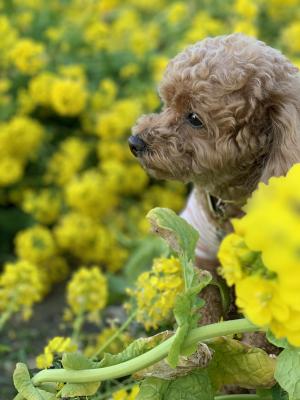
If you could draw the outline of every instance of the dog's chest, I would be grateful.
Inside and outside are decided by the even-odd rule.
[[[224,203],[220,200],[204,192],[200,192],[194,188],[189,198],[185,210],[181,213],[181,217],[191,224],[199,233],[199,239],[196,250],[196,256],[203,259],[213,260],[217,258],[217,254],[220,243],[224,236],[232,230],[230,219],[242,214],[241,210],[235,206]]]

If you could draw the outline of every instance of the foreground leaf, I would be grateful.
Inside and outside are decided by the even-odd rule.
[[[13,375],[13,379],[14,385],[17,390],[22,397],[27,400],[55,400],[56,398],[55,394],[46,391],[35,387],[32,382],[30,376],[28,369],[26,365],[22,363],[17,363],[16,368]]]
[[[182,218],[177,215],[174,211],[166,208],[154,208],[147,214],[147,218],[149,219],[154,231],[167,241],[172,249],[179,254],[185,253],[188,259],[194,260],[195,254],[195,249],[199,236],[198,232]]]
[[[214,355],[212,361],[209,365],[208,370],[212,381],[216,389],[226,384],[234,384],[246,388],[271,388],[275,383],[274,379],[275,359],[270,357],[267,353],[260,349],[248,345],[233,339],[226,337],[221,337],[216,339],[211,340],[208,345],[214,351]]]
[[[289,395],[289,399],[294,400],[300,399],[300,349],[292,348],[287,348],[281,352],[277,358],[277,361],[275,373],[275,378],[279,384]]]
[[[197,400],[213,400],[214,396],[212,386],[206,369],[201,371],[198,371],[172,381],[168,381],[156,378],[149,378],[144,381],[141,386],[140,391],[137,397],[137,400]]]

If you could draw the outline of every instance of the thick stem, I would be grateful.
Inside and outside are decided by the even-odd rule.
[[[50,370],[44,370],[35,375],[32,380],[33,384],[37,385],[43,382],[58,382],[81,383],[95,382],[118,378],[130,375],[151,365],[152,365],[166,357],[174,339],[174,335],[151,350],[135,358],[119,364],[108,367],[87,370],[71,371],[62,369]],[[256,331],[260,329],[245,319],[226,321],[197,328],[192,330],[185,341],[185,347],[189,347],[197,343],[211,338],[239,333]]]

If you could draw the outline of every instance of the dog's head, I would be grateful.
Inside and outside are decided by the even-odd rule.
[[[256,169],[256,179],[266,180],[270,176],[284,173],[295,162],[300,160],[300,125],[299,121],[300,97],[300,83],[296,68],[278,51],[257,40],[238,34],[206,39],[191,46],[170,61],[159,88],[159,93],[164,104],[161,113],[141,116],[133,130],[133,134],[129,139],[130,148],[148,172],[158,178],[197,182],[205,186],[230,184],[233,178],[244,181]]]

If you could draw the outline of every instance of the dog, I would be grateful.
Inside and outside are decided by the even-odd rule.
[[[267,182],[270,177],[284,175],[293,164],[300,161],[300,79],[297,68],[279,51],[256,39],[240,34],[231,34],[202,40],[188,47],[169,62],[159,87],[159,94],[163,102],[163,107],[160,113],[141,116],[133,128],[129,141],[130,149],[150,175],[158,179],[171,179],[193,184],[193,189],[182,216],[198,230],[200,235],[196,253],[198,265],[215,272],[217,264],[217,253],[220,242],[225,235],[232,230],[230,218],[243,216],[243,206],[260,181]],[[208,310],[208,323],[219,319],[220,315],[211,316]],[[217,307],[211,298],[212,308]]]

